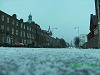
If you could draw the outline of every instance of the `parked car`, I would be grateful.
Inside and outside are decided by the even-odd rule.
[[[22,43],[17,43],[12,46],[16,47],[24,47],[26,46]]]
[[[35,45],[34,48],[43,48],[43,47],[39,45]]]
[[[0,43],[0,47],[12,47],[13,45],[9,43],[2,43],[1,45]]]
[[[0,44],[0,47],[3,47],[3,44]]]

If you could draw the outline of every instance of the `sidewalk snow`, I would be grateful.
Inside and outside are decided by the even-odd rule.
[[[67,48],[8,48],[0,47],[0,75],[100,75],[100,50],[98,49],[77,49],[71,48],[73,49]]]

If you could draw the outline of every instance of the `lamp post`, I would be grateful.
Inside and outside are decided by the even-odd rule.
[[[52,28],[52,35],[54,35],[54,29],[58,29],[56,28]]]
[[[79,27],[75,27],[74,29],[78,29],[78,37],[79,35]]]

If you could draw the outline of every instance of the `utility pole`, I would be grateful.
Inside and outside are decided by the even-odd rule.
[[[73,28],[76,29],[77,28],[78,30],[78,37],[79,35],[79,27],[77,27]]]
[[[100,7],[99,6],[100,0],[95,0],[96,2],[95,1],[96,7],[96,11],[97,15],[96,13],[97,17],[98,29],[98,48],[100,48]]]

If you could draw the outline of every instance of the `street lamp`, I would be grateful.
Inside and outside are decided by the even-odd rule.
[[[79,27],[75,27],[74,29],[78,29],[78,37],[79,35]]]
[[[58,29],[56,28],[52,28],[52,35],[54,35],[54,29]]]

